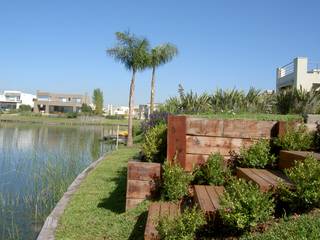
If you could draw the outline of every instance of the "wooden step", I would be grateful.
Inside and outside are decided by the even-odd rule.
[[[223,194],[224,190],[224,186],[219,186],[199,185],[194,185],[194,199],[201,209],[206,215],[209,220],[214,220],[218,209],[220,208],[220,198]]]
[[[304,161],[307,156],[310,155],[314,156],[314,157],[320,161],[320,154],[318,153],[311,152],[307,151],[290,151],[282,150],[280,151],[279,162],[279,168],[282,169],[290,168],[294,166],[295,165],[295,161]]]
[[[280,182],[282,182],[288,186],[290,187],[294,186],[292,184],[285,174],[284,175],[281,171],[271,170],[262,169],[248,168],[238,168],[237,171],[237,177],[242,178],[248,181],[250,181],[258,185],[261,191],[265,192],[276,189]]]
[[[144,239],[147,240],[160,240],[160,238],[157,230],[156,229],[157,223],[158,225],[159,218],[167,216],[174,217],[178,216],[180,213],[180,207],[178,204],[170,202],[154,202],[156,203],[152,203],[149,207],[147,220],[144,235]]]

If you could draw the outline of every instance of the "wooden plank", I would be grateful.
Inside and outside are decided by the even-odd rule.
[[[206,162],[209,156],[210,155],[200,154],[186,154],[186,157],[185,170],[189,172],[193,171],[196,166],[203,164]]]
[[[190,135],[205,136],[218,136],[222,137],[223,135],[223,120],[218,120],[199,118],[192,118],[188,117],[186,120],[186,134]]]
[[[232,151],[239,152],[240,148],[243,147],[248,147],[254,143],[254,140],[248,139],[231,138],[217,137],[190,136],[188,134],[186,137],[186,153],[195,154],[206,154],[208,155],[212,153],[219,152],[223,155],[229,155],[231,150]]]
[[[130,209],[134,208],[139,204],[145,200],[145,198],[136,198],[134,199],[130,198],[126,198],[126,211]]]
[[[156,229],[157,222],[160,215],[160,204],[158,203],[152,203],[149,207],[148,215],[145,230],[144,235],[144,239],[147,240],[155,240],[159,239],[158,233]]]
[[[288,151],[282,150],[280,151],[279,160],[279,168],[282,169],[290,168],[294,166],[295,165],[295,161],[304,161],[306,157],[310,154],[314,157],[320,161],[320,154],[318,153],[311,152],[307,151]]]
[[[142,198],[146,199],[152,196],[152,194],[155,190],[157,186],[156,185],[154,182],[150,181],[131,180],[128,180],[127,183],[127,192],[126,197],[129,198]]]
[[[160,179],[161,171],[161,164],[157,163],[138,162],[136,161],[129,161],[128,164],[128,179],[133,180],[142,180],[146,181],[151,180],[156,180]]]
[[[169,216],[173,218],[179,215],[180,213],[179,205],[174,203],[170,203],[169,206]]]
[[[178,161],[181,165],[183,167],[185,166],[186,144],[186,138],[185,140],[186,130],[186,116],[177,116],[169,115],[168,118],[168,122],[167,143],[167,158],[170,162],[171,161],[176,157]]]
[[[251,171],[263,179],[267,182],[268,182],[270,187],[272,187],[277,186],[279,179],[274,178],[274,175],[267,171],[268,170],[262,169],[251,169]]]
[[[270,175],[271,176],[275,179],[278,180],[277,186],[280,182],[281,181],[289,187],[293,187],[294,186],[292,182],[290,180],[285,174],[280,171],[276,170],[268,170],[268,171]]]
[[[237,176],[240,178],[242,178],[248,181],[252,181],[253,183],[257,184],[262,192],[264,192],[268,191],[271,185],[259,176],[252,172],[250,168],[238,168],[237,171]]]
[[[219,209],[220,207],[220,194],[217,192],[216,187],[218,186],[205,186],[207,192],[209,196],[215,210],[215,211]]]
[[[199,205],[202,211],[206,213],[211,213],[215,211],[213,204],[212,204],[209,196],[205,188],[205,186],[201,185],[195,185],[194,187],[195,193],[195,197],[196,201]]]
[[[188,135],[205,136],[221,137],[244,138],[252,139],[269,138],[272,136],[272,132],[275,127],[277,123],[276,121],[267,121],[245,120],[217,120],[213,119],[193,118],[188,117],[186,120],[186,132]]]
[[[245,120],[225,120],[224,123],[224,127],[223,136],[225,137],[240,138],[257,139],[266,138],[270,139],[272,135],[272,131],[277,123],[276,121],[265,121]]]

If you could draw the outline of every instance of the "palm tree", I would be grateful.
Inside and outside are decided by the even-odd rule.
[[[155,86],[155,71],[157,67],[166,63],[172,60],[174,56],[178,55],[178,49],[173,45],[169,43],[167,43],[158,46],[152,49],[150,53],[149,60],[149,64],[152,69],[151,91],[150,102],[150,112],[152,113],[154,110],[154,106]]]
[[[132,71],[132,76],[130,85],[129,100],[129,105],[128,128],[128,135],[127,146],[133,146],[132,131],[133,111],[134,103],[133,98],[134,100],[135,78],[136,72],[144,69],[148,66],[149,56],[148,58],[149,45],[149,41],[145,38],[141,38],[129,32],[115,32],[116,36],[117,42],[115,46],[107,50],[107,54],[112,57],[117,61],[123,63],[126,69]]]

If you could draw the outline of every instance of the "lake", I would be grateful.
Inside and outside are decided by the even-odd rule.
[[[0,239],[7,240],[13,239],[34,240],[39,232],[45,219],[49,214],[68,187],[79,173],[84,169],[92,162],[113,149],[114,145],[104,143],[100,141],[101,135],[101,127],[97,126],[58,126],[36,125],[14,124],[0,124]]]

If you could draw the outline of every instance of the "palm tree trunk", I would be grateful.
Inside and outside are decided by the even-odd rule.
[[[133,145],[132,129],[133,121],[134,100],[133,102],[134,95],[135,83],[135,78],[136,70],[133,70],[132,75],[131,83],[130,85],[129,102],[129,108],[128,125],[128,131],[127,146],[130,147]]]
[[[153,113],[154,109],[154,103],[155,87],[155,67],[153,67],[152,74],[151,89],[150,104],[150,113]]]

